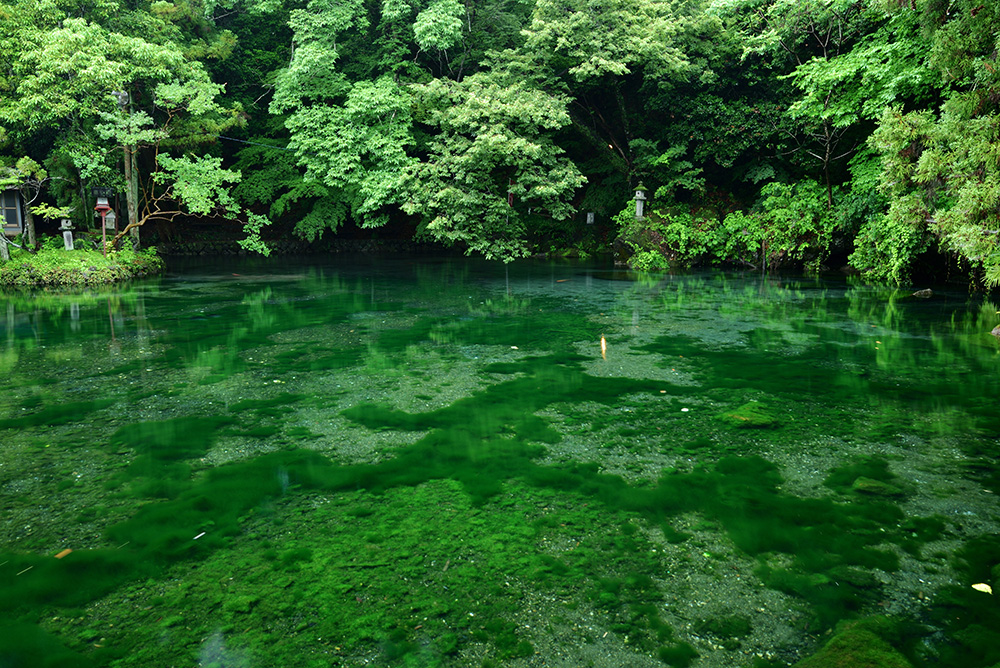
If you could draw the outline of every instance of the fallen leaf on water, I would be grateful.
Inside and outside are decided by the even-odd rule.
[[[993,592],[991,585],[984,583],[978,583],[971,585],[973,589],[982,592],[989,594],[992,594]]]

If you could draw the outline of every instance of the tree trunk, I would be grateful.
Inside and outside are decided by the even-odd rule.
[[[33,249],[36,245],[36,232],[35,228],[34,217],[30,210],[25,206],[25,232],[26,246]]]
[[[139,239],[138,216],[138,172],[136,163],[135,146],[125,146],[124,151],[124,159],[126,183],[127,183],[126,195],[128,215],[128,224],[132,227],[130,233],[132,237],[133,248],[138,250],[140,243]]]
[[[1,232],[0,235],[0,261],[10,261],[10,253],[6,238]]]
[[[833,160],[833,154],[834,148],[839,139],[836,135],[836,130],[831,132],[831,125],[829,121],[824,121],[824,132],[825,136],[824,157],[823,165],[826,184],[828,211],[832,211],[833,207],[832,186],[830,171],[830,165]]]
[[[86,184],[81,176],[79,183],[80,196],[84,212],[82,215],[82,220],[78,219],[79,224],[86,229],[90,229],[93,222],[93,217],[87,215],[88,213],[93,214],[93,210],[89,210],[89,201],[87,197],[87,189]]]
[[[826,186],[827,199],[828,211],[832,211],[833,209],[832,182],[831,181],[829,166],[828,162],[824,167]]]

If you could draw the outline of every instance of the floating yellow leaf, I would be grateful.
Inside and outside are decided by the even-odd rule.
[[[983,592],[988,594],[992,594],[993,592],[991,585],[983,583],[972,584],[972,588],[978,591]]]

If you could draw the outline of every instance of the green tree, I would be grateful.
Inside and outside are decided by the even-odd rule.
[[[224,55],[227,39],[223,34],[198,38],[186,35],[180,26],[203,19],[188,6],[157,2],[145,9],[131,9],[111,0],[79,4],[50,2],[32,3],[16,0],[0,5],[0,12],[17,17],[17,38],[7,42],[15,48],[5,54],[9,67],[3,84],[12,94],[0,97],[0,121],[6,125],[11,144],[46,146],[49,160],[72,163],[79,181],[81,211],[89,210],[86,183],[113,185],[126,192],[128,201],[128,228],[135,231],[149,217],[139,215],[139,170],[148,170],[146,207],[156,209],[164,200],[148,186],[165,186],[167,176],[207,179],[210,170],[170,169],[159,159],[167,149],[182,154],[186,150],[210,140],[239,120],[239,107],[224,107],[218,100],[224,87],[212,82],[200,60]],[[203,184],[206,191],[215,193],[218,182],[210,179]],[[180,183],[171,192],[190,192],[189,184]],[[117,165],[119,156],[124,160],[125,176]],[[217,211],[232,211],[220,200]]]
[[[929,36],[930,54],[927,61],[941,77],[943,102],[937,108],[909,110],[897,105],[885,111],[871,140],[883,163],[881,186],[891,201],[887,214],[860,235],[856,262],[872,277],[905,279],[924,235],[932,235],[940,249],[964,261],[988,285],[1000,285],[1000,157],[996,149],[1000,142],[1000,73],[996,27],[1000,17],[1000,10],[993,5],[959,0],[946,9],[929,2],[918,9],[903,7],[895,9],[920,23]],[[877,262],[882,256],[871,250],[885,242],[875,230],[888,231],[900,239],[912,239],[896,251],[900,258],[889,276]]]
[[[675,11],[675,3],[656,0],[539,0],[524,31],[525,43],[516,50],[505,54],[505,58],[523,62],[525,70],[535,71],[544,90],[566,94],[573,131],[590,152],[609,162],[627,181],[635,175],[637,156],[633,123],[646,112],[639,103],[639,89],[646,80],[665,86],[707,75],[699,63],[692,63],[680,45],[680,35],[689,28],[690,17]]]
[[[581,179],[549,136],[568,122],[563,101],[483,58],[482,42],[504,48],[516,41],[516,12],[499,13],[493,6],[437,0],[427,3],[330,3],[312,0],[305,9],[290,13],[297,48],[289,68],[279,74],[271,111],[286,115],[285,124],[292,134],[289,145],[305,168],[305,180],[320,184],[295,189],[338,203],[326,208],[325,224],[334,230],[350,217],[365,227],[377,227],[408,213],[430,237],[494,257],[509,258],[524,254],[525,217],[530,206],[534,213],[563,219],[573,211],[568,202]],[[309,238],[319,233],[314,216],[299,225],[298,232]]]
[[[227,112],[216,100],[223,87],[209,81],[206,75],[182,82],[160,83],[153,92],[155,117],[143,111],[126,111],[102,112],[95,130],[102,139],[111,140],[126,153],[126,165],[134,165],[125,172],[125,188],[139,187],[138,170],[129,158],[145,148],[153,154],[147,178],[143,180],[141,197],[130,198],[129,222],[111,243],[116,244],[125,235],[152,221],[171,221],[179,216],[213,217],[243,221],[245,237],[240,243],[248,249],[268,253],[260,238],[260,230],[267,222],[265,218],[240,208],[229,189],[241,179],[241,172],[222,168],[222,158],[185,152],[174,158],[165,149],[177,146],[184,148],[196,143],[198,134],[219,132],[227,126]],[[85,166],[96,173],[105,172],[105,181],[115,176],[106,172],[106,163],[99,162]],[[133,216],[130,208],[133,200],[137,205]]]
[[[585,179],[554,142],[552,132],[569,124],[565,99],[546,94],[527,77],[499,67],[467,78],[460,82],[440,80],[415,87],[419,106],[429,111],[418,120],[438,131],[427,144],[427,157],[408,166],[402,189],[407,197],[402,209],[420,217],[425,233],[448,243],[458,242],[490,259],[507,259],[525,255],[529,212],[563,221],[574,212],[569,200]]]
[[[877,28],[883,14],[874,11],[867,0],[772,0],[762,3],[751,0],[736,0],[720,4],[725,10],[741,17],[745,52],[770,58],[774,76],[791,79],[797,100],[786,110],[790,123],[782,125],[788,147],[786,152],[804,163],[812,161],[825,184],[828,208],[833,208],[834,187],[839,180],[832,172],[835,166],[853,153],[866,137],[863,129],[858,137],[857,112],[860,107],[853,88],[843,86],[844,80],[855,76],[864,63],[846,57],[862,39]]]
[[[758,55],[744,54],[744,35],[737,20],[708,12],[700,19],[692,17],[686,22],[690,28],[677,37],[691,60],[699,64],[701,75],[682,82],[645,82],[639,92],[644,106],[632,124],[640,138],[632,143],[640,149],[637,170],[644,182],[657,185],[654,197],[657,206],[666,207],[683,204],[698,209],[710,209],[720,220],[733,209],[752,204],[759,197],[759,184],[770,180],[787,178],[789,163],[780,156],[785,146],[784,131],[788,123],[783,111],[792,100],[790,86],[774,77],[771,67]]]

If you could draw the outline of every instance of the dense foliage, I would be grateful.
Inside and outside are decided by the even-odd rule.
[[[728,263],[758,268],[846,262],[871,279],[902,282],[931,266],[956,268],[980,284],[1000,285],[1000,41],[996,3],[924,0],[468,0],[0,0],[0,184],[23,192],[30,224],[71,211],[79,224],[90,224],[91,186],[112,186],[122,193],[130,231],[205,217],[243,225],[246,247],[266,251],[263,237],[287,232],[310,240],[348,225],[423,236],[506,261],[531,252],[614,246],[632,265],[650,268],[675,263]],[[642,221],[632,216],[632,187],[649,185],[652,203]]]

